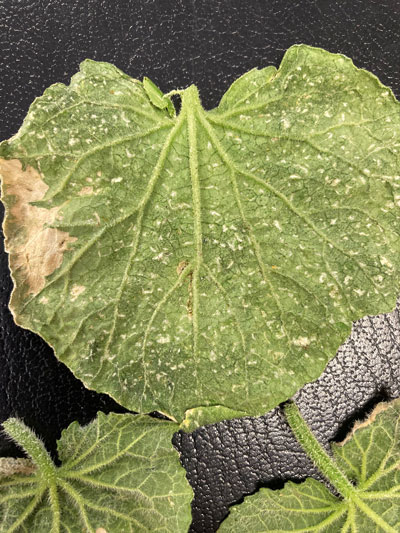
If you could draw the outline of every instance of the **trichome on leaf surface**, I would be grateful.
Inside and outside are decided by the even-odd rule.
[[[400,107],[393,95],[374,75],[356,68],[349,58],[299,44],[289,49],[278,68],[253,69],[232,84],[215,110],[204,111],[195,85],[164,95],[147,77],[140,83],[109,64],[86,60],[69,85],[53,84],[32,105],[18,134],[0,144],[0,173],[6,214],[4,228],[14,286],[10,304],[16,323],[41,335],[54,348],[56,355],[90,388],[107,393],[126,408],[143,413],[157,409],[187,428],[236,416],[260,415],[290,397],[304,384],[316,378],[350,332],[353,321],[367,314],[386,313],[394,308],[400,280],[400,218],[399,169]],[[35,474],[5,502],[17,498],[7,531],[16,531],[27,520],[42,520],[32,513],[47,490],[50,496],[39,516],[52,515],[53,532],[61,530],[60,490],[72,497],[84,517],[97,506],[89,499],[81,505],[66,465],[57,470],[47,460],[42,464],[25,448],[41,471],[46,464],[51,475]],[[126,520],[126,525],[109,525],[110,531],[132,531],[131,511],[121,517],[110,512],[109,520]],[[177,116],[170,96],[179,94],[182,108]],[[28,508],[21,503],[22,492],[32,495],[36,494]],[[353,518],[345,518],[343,531],[352,531]],[[95,531],[88,517],[83,527]],[[356,501],[350,492],[342,497]],[[355,517],[354,505],[347,516]]]

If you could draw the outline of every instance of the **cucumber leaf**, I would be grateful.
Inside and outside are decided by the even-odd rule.
[[[344,443],[332,445],[333,462],[353,485],[347,498],[336,497],[322,483],[310,478],[300,484],[287,482],[282,490],[275,491],[263,488],[256,494],[245,498],[244,503],[232,508],[227,518],[222,524],[219,531],[232,533],[241,531],[262,532],[304,532],[349,533],[361,531],[371,533],[398,533],[400,529],[400,399],[390,404],[380,404],[367,421],[359,425]]]
[[[192,496],[192,491],[187,481],[177,453],[171,445],[171,439],[178,426],[174,423],[156,420],[146,416],[140,416],[99,413],[96,420],[83,428],[75,421],[63,432],[57,448],[63,466],[55,467],[40,441],[31,430],[15,419],[10,419],[4,423],[5,430],[30,452],[37,468],[28,475],[16,473],[0,477],[0,530],[6,532],[52,532],[130,533],[144,531],[187,532],[191,519],[190,503]],[[14,472],[24,472],[24,470],[14,468]]]
[[[261,415],[318,376],[350,332],[352,321],[364,316],[393,310],[400,282],[400,166],[399,162],[400,106],[389,89],[370,73],[356,68],[349,58],[302,45],[289,48],[279,68],[254,69],[235,82],[214,110],[204,111],[194,85],[181,92],[182,106],[177,118],[168,109],[167,101],[149,80],[140,83],[109,64],[86,60],[69,85],[55,84],[33,103],[19,132],[0,146],[2,190],[6,211],[4,231],[15,286],[10,305],[17,323],[40,334],[54,349],[56,354],[88,387],[109,394],[128,409],[143,412],[158,410],[181,422],[187,409],[213,407],[203,418],[210,423],[235,410],[248,415]]]

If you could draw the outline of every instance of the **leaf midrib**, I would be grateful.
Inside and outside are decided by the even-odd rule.
[[[279,297],[275,293],[272,283],[267,274],[265,265],[263,261],[259,244],[255,237],[250,224],[247,220],[240,198],[240,194],[235,174],[237,173],[237,169],[226,153],[219,141],[212,126],[209,122],[204,112],[198,114],[201,123],[203,127],[217,151],[220,157],[227,167],[233,188],[236,203],[244,225],[249,235],[260,270],[263,280],[268,286],[278,308],[280,312],[281,323],[286,337],[289,342],[289,336],[285,328],[284,311],[280,303]]]

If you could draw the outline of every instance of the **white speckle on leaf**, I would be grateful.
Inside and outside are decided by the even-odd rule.
[[[274,222],[273,223],[276,228],[280,231],[282,231],[282,227],[280,225],[278,220],[274,220]]]
[[[309,338],[300,336],[292,341],[294,345],[299,346],[306,347],[310,344],[310,340]]]
[[[121,113],[121,118],[124,122],[128,124],[131,123],[131,120],[127,118],[124,112]]]
[[[162,336],[157,339],[157,342],[160,344],[165,344],[170,343],[170,336],[168,335],[164,336]]]
[[[354,291],[352,292],[354,292],[359,296],[363,296],[365,294],[365,290],[359,289],[354,289]]]
[[[380,262],[382,266],[386,266],[391,269],[392,267],[393,269],[393,265],[386,257],[382,256],[380,258]]]
[[[81,285],[78,285],[74,284],[70,292],[72,302],[76,300],[86,289],[86,287]]]

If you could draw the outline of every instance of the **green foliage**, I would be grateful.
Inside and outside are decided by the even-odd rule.
[[[283,490],[275,491],[263,488],[256,494],[246,498],[243,504],[232,508],[229,516],[222,525],[219,531],[233,533],[241,531],[281,533],[298,532],[353,533],[361,531],[367,533],[398,533],[400,529],[400,399],[390,404],[381,404],[364,424],[359,424],[345,442],[340,444],[333,444],[332,451],[333,457],[321,469],[324,473],[335,472],[329,479],[338,488],[343,486],[342,497],[336,497],[321,483],[309,478],[304,483],[298,484],[287,482]],[[303,428],[300,433],[304,437],[308,432]],[[342,480],[336,481],[343,476],[346,481],[347,488]],[[315,453],[309,453],[315,461]]]
[[[278,71],[273,67],[248,72],[233,84],[214,111],[204,111],[194,85],[181,92],[182,110],[176,118],[169,99],[146,77],[142,84],[109,64],[85,61],[69,86],[55,84],[33,103],[19,133],[1,145],[3,193],[7,214],[4,228],[15,287],[10,305],[17,323],[40,334],[55,349],[55,353],[88,387],[107,393],[128,408],[144,413],[156,409],[182,421],[187,408],[214,406],[207,422],[218,420],[223,413],[240,410],[243,414],[260,415],[292,395],[299,387],[317,377],[349,333],[352,321],[365,315],[393,310],[399,285],[400,231],[398,139],[400,135],[400,106],[391,93],[372,75],[356,68],[348,58],[302,45],[289,48]]]
[[[62,467],[56,467],[39,439],[21,421],[10,419],[4,423],[5,430],[28,452],[37,468],[28,475],[21,473],[10,474],[0,479],[0,530],[5,533],[36,532],[58,533],[62,531],[73,533],[137,533],[143,531],[153,531],[178,533],[187,531],[191,520],[190,505],[192,492],[185,478],[185,473],[179,462],[178,455],[171,445],[172,434],[178,429],[176,424],[140,416],[99,413],[96,420],[82,428],[76,421],[64,430],[58,444],[59,457],[62,461]]]
[[[109,64],[85,60],[69,86],[55,84],[33,103],[19,133],[0,145],[0,171],[6,215],[4,229],[14,285],[10,306],[17,323],[40,334],[54,348],[57,356],[90,388],[112,395],[121,405],[143,412],[158,410],[176,418],[182,425],[127,415],[102,415],[84,429],[75,422],[64,432],[58,444],[62,467],[56,468],[40,440],[17,419],[5,422],[6,431],[26,450],[31,459],[0,459],[0,528],[5,532],[58,531],[110,533],[145,531],[186,531],[190,521],[190,490],[171,444],[172,433],[232,417],[263,414],[317,376],[349,333],[352,320],[393,309],[400,282],[399,102],[372,74],[356,69],[349,58],[302,45],[289,48],[279,68],[253,69],[234,82],[214,110],[204,111],[196,86],[164,95],[151,80],[136,81]],[[222,531],[398,532],[400,483],[399,434],[400,400],[359,428],[342,446],[332,446],[333,460],[321,447],[292,403],[286,410],[287,418],[300,444],[341,496],[335,496],[312,478],[299,485],[289,482],[281,492],[263,489],[229,514]],[[183,105],[177,117],[171,95],[180,94]]]

